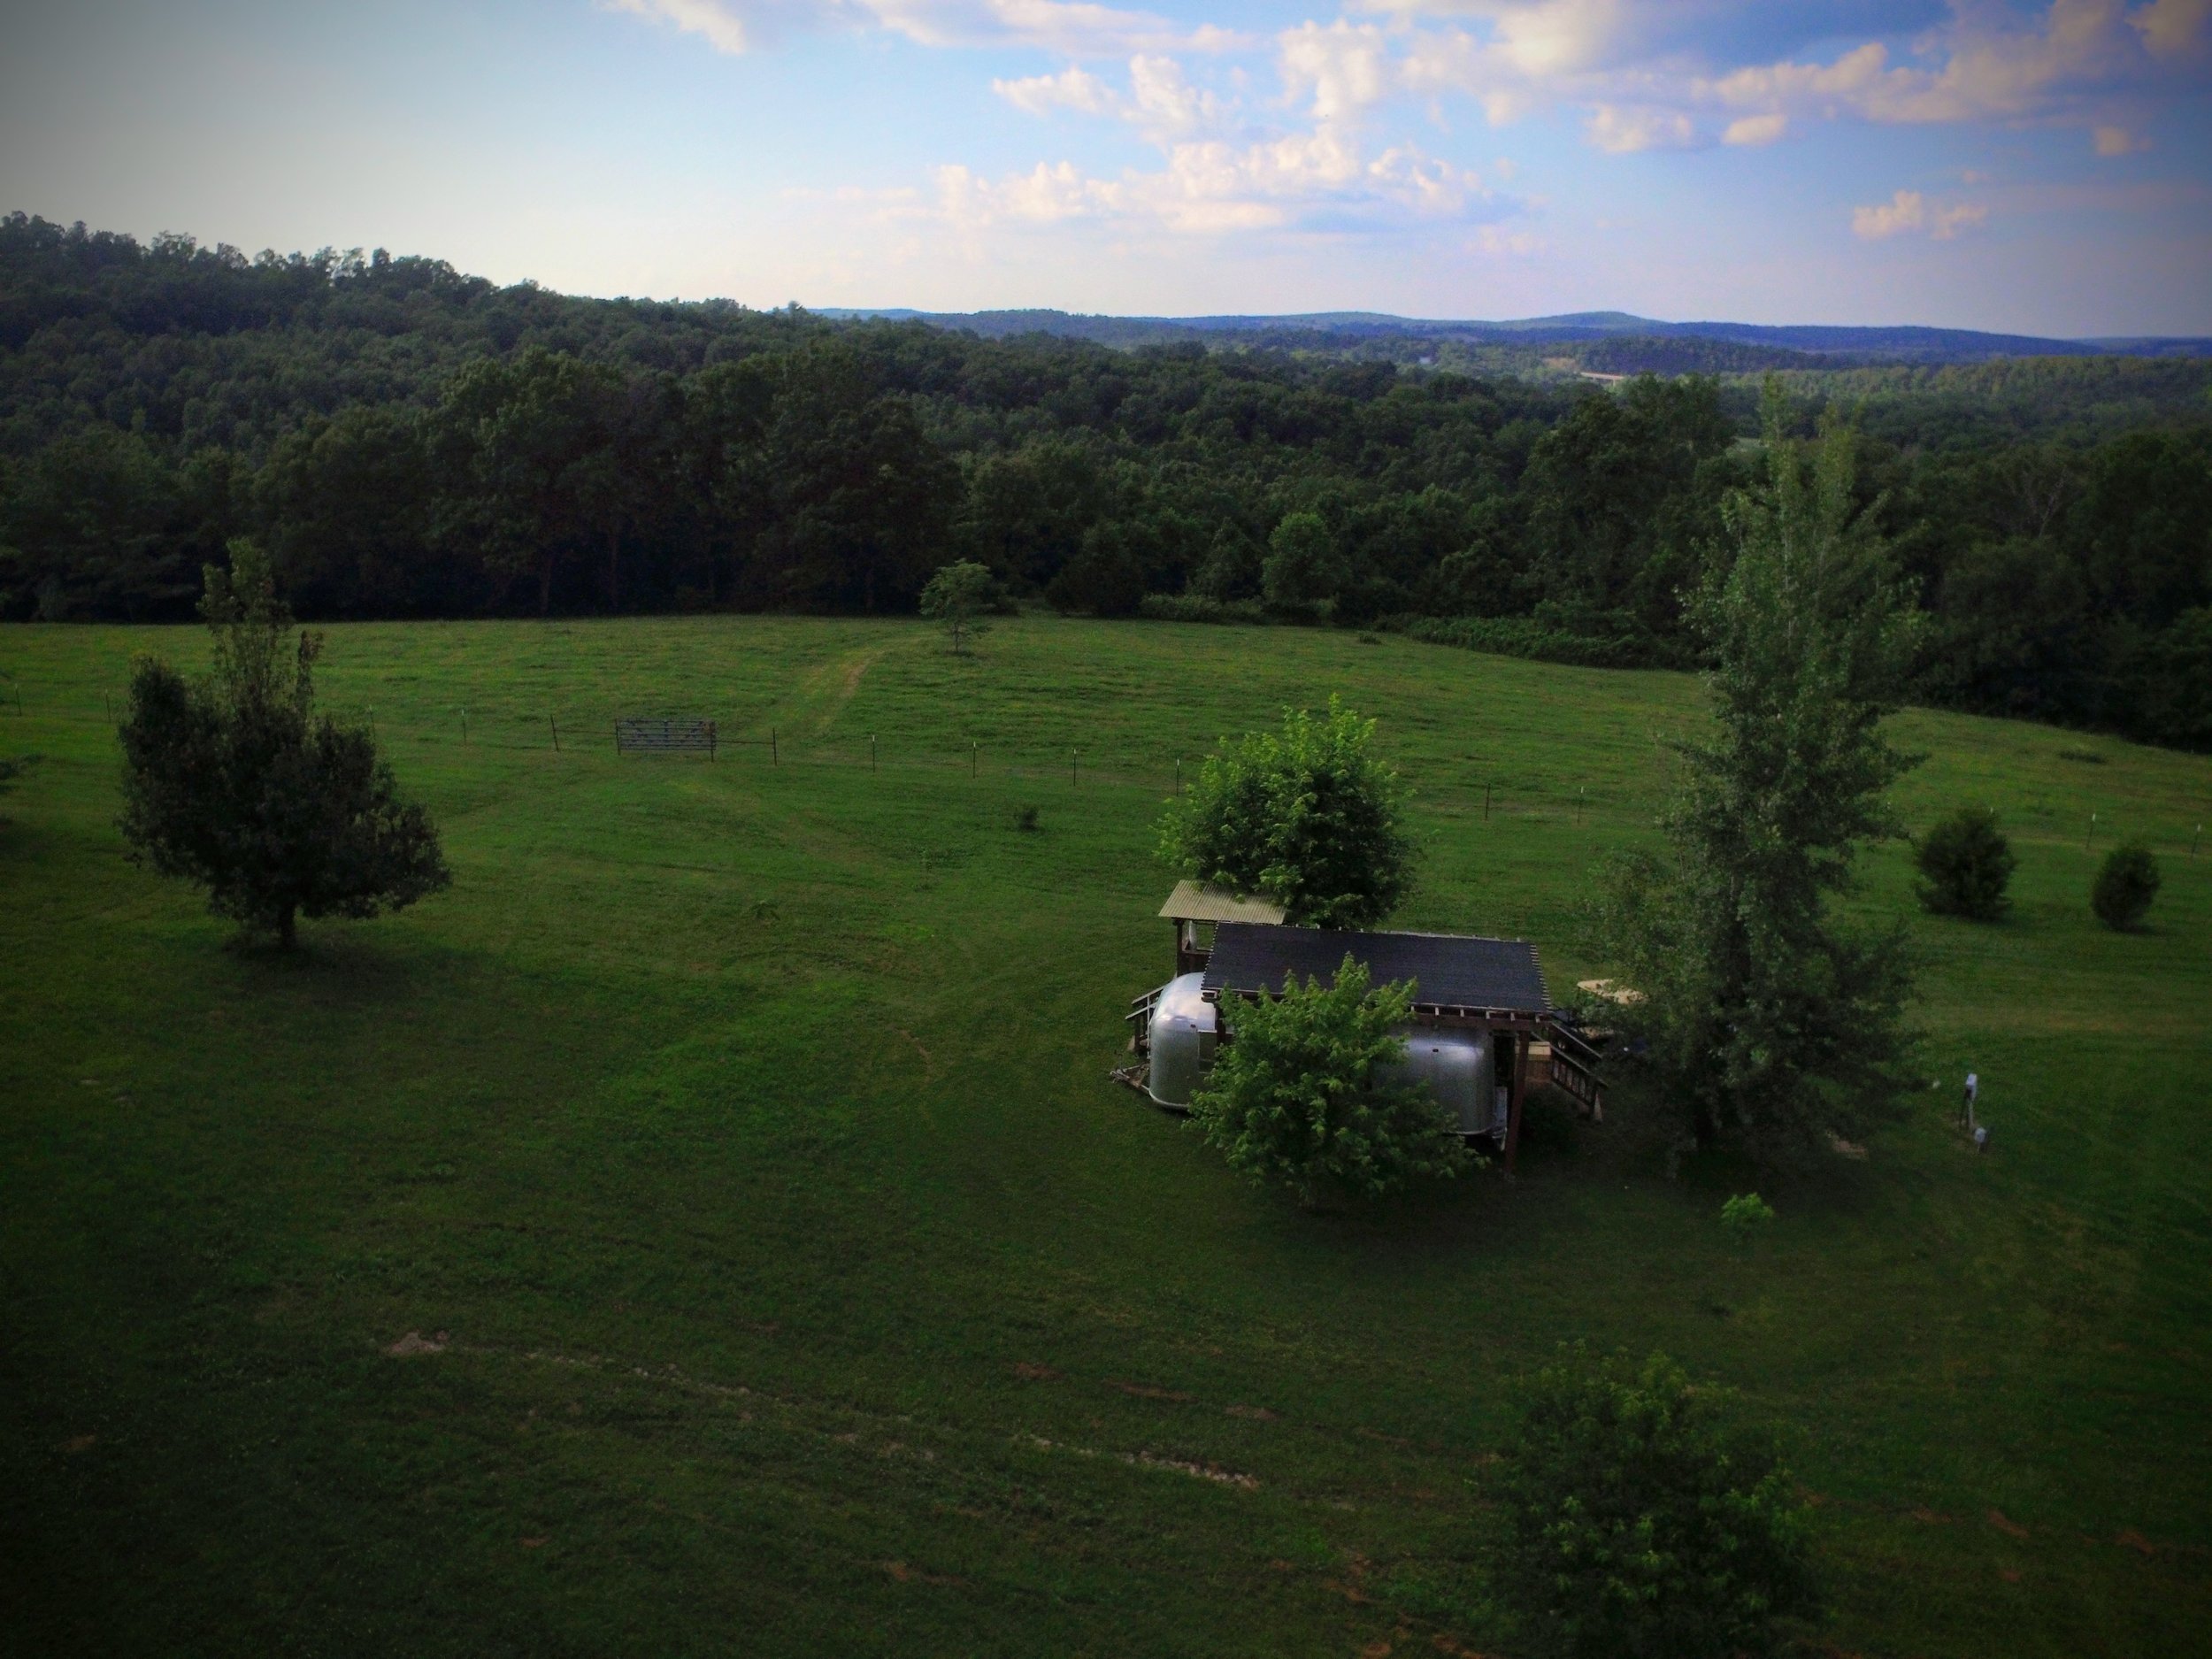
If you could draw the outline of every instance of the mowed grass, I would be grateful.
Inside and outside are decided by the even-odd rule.
[[[1128,1001],[1170,970],[1153,827],[1179,757],[1340,691],[1411,779],[1427,864],[1405,924],[1532,937],[1557,992],[1590,972],[1574,918],[1594,859],[1650,834],[1673,734],[1699,718],[1691,680],[1548,667],[1349,634],[1018,621],[964,663],[914,624],[719,619],[332,628],[323,699],[373,716],[401,777],[440,817],[456,887],[396,919],[307,925],[296,958],[232,951],[196,895],[123,864],[112,732],[103,714],[141,649],[204,662],[196,630],[9,629],[0,750],[46,756],[0,810],[0,1645],[27,1652],[1256,1654],[1517,1651],[1483,1586],[1482,1463],[1510,1430],[1504,1384],[1566,1340],[1672,1354],[1780,1436],[1816,1509],[1838,1647],[1867,1655],[2203,1652],[2212,1620],[2212,1152],[2207,1152],[2212,856],[2189,857],[2193,826],[2212,814],[2212,763],[2025,726],[1913,713],[1897,726],[1929,758],[1900,791],[1915,823],[1968,800],[1997,806],[2021,856],[2014,918],[1996,928],[1922,918],[1928,1092],[1863,1162],[1762,1187],[1781,1218],[1747,1253],[1728,1247],[1717,1212],[1747,1171],[1669,1162],[1628,1079],[1601,1128],[1540,1095],[1517,1180],[1494,1171],[1374,1214],[1314,1216],[1238,1182],[1197,1139],[1110,1083]],[[2151,841],[2167,877],[2147,933],[2113,935],[2086,909],[2095,858],[2123,833]],[[615,757],[614,715],[710,715],[734,743],[715,761]],[[1948,1126],[1965,1070],[1978,1070],[1994,1148],[1975,1158]],[[1876,852],[1861,908],[1910,913],[1906,853]]]

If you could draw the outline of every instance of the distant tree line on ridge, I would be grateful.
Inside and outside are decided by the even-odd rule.
[[[1087,614],[1328,620],[1566,660],[1684,666],[1695,659],[1682,604],[1725,557],[1719,504],[1758,467],[1751,388],[1702,377],[1572,387],[1403,366],[1348,356],[1179,345],[1128,351],[1036,334],[988,341],[910,323],[829,321],[798,310],[565,297],[527,284],[501,288],[432,259],[241,253],[166,236],[150,244],[15,215],[0,219],[0,617],[157,620],[190,616],[202,568],[242,534],[266,547],[288,603],[315,618],[741,609],[910,612],[934,570],[967,557],[1017,594]],[[2212,414],[2200,365],[2108,358],[1786,377],[1801,435],[1842,388],[1862,399],[1858,505],[1894,547],[1909,591],[1928,614],[1912,695],[1937,703],[2112,728],[2159,742],[2212,748]]]

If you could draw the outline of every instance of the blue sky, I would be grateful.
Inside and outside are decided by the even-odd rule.
[[[0,63],[0,206],[143,234],[173,229],[256,250],[380,245],[572,292],[963,310],[1014,305],[1164,315],[1348,309],[1474,319],[1594,309],[1769,322],[1925,323],[2064,334],[2212,332],[2212,0],[1356,0],[1344,7],[1200,0],[1142,8],[1065,0],[292,0],[73,1],[12,16]]]

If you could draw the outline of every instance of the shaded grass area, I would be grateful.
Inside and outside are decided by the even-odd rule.
[[[1671,1352],[1781,1434],[1816,1509],[1837,1614],[1823,1638],[1863,1653],[2180,1653],[2212,1613],[2205,1013],[2212,1005],[2212,858],[2188,858],[2212,764],[2028,726],[1915,713],[1898,724],[1931,757],[1900,793],[1916,823],[1968,799],[1997,806],[2021,856],[2015,918],[1998,929],[1922,917],[1931,1094],[1860,1163],[1763,1187],[1782,1218],[1750,1252],[1730,1248],[1717,1213],[1746,1171],[1693,1165],[1675,1179],[1630,1086],[1603,1128],[1540,1103],[1517,1182],[1489,1174],[1380,1213],[1313,1217],[1240,1185],[1190,1136],[1107,1084],[1127,1001],[1169,969],[1151,829],[1179,757],[1334,690],[1371,715],[1414,784],[1425,878],[1403,920],[1534,938],[1556,992],[1590,971],[1572,915],[1594,859],[1650,834],[1670,735],[1696,719],[1697,688],[1681,676],[1569,670],[1347,635],[1021,620],[963,663],[912,625],[722,618],[655,622],[359,626],[332,630],[324,700],[373,715],[403,778],[441,817],[457,887],[401,918],[309,927],[297,959],[231,952],[195,898],[120,863],[109,696],[139,648],[202,660],[193,631],[11,629],[0,644],[25,712],[0,717],[0,752],[43,751],[0,830],[10,1085],[0,1114],[0,1630],[26,1651],[856,1652],[1356,1654],[1380,1643],[1517,1650],[1482,1591],[1479,1461],[1507,1428],[1502,1384],[1567,1340]],[[2168,884],[2143,934],[2098,928],[2085,903],[2096,857],[2120,833],[2159,846]],[[705,714],[734,740],[715,764],[614,757],[618,713]],[[1995,1150],[1975,1159],[1947,1128],[1959,1075],[1978,1069]],[[1907,857],[1877,853],[1861,908],[1908,908]]]

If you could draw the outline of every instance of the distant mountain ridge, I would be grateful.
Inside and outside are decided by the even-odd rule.
[[[822,308],[817,314],[833,318],[912,320],[991,338],[1039,333],[1124,347],[1184,342],[1334,345],[1432,342],[1505,348],[1573,347],[1618,341],[1697,341],[1760,350],[1759,361],[1743,366],[1787,366],[1793,357],[1812,367],[1890,363],[1937,365],[2018,357],[2212,357],[2212,337],[2142,336],[2064,339],[1920,326],[1772,326],[1720,321],[1670,322],[1618,311],[1587,311],[1520,319],[1487,320],[1420,319],[1363,311],[1177,318],[1086,315],[1046,309],[946,313],[907,308]]]

